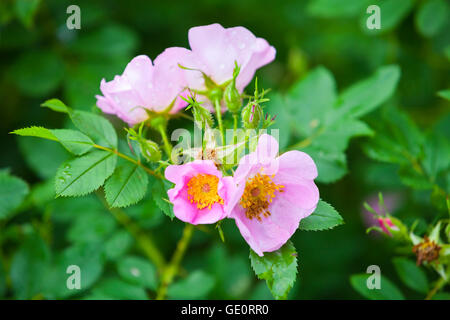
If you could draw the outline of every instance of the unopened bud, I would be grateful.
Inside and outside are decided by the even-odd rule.
[[[161,160],[161,152],[159,148],[158,144],[151,140],[144,139],[140,139],[139,142],[142,154],[147,161],[150,162],[156,162],[160,160]]]
[[[235,85],[235,81],[231,81],[227,86],[225,89],[224,94],[224,99],[226,104],[229,111],[233,113],[237,113],[241,107],[241,96]]]
[[[248,104],[242,111],[242,115],[243,126],[248,129],[254,129],[258,127],[263,114],[261,107],[257,104]]]

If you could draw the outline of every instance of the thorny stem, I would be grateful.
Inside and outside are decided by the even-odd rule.
[[[214,105],[219,128],[221,134],[222,146],[225,146],[225,139],[224,130],[223,126],[222,119],[221,107],[219,99],[217,99],[214,101]]]
[[[194,226],[190,224],[186,224],[181,239],[178,241],[176,249],[173,255],[169,264],[165,269],[161,277],[161,284],[157,292],[156,300],[161,300],[165,298],[167,291],[168,287],[172,282],[175,276],[179,272],[180,264],[190,241],[194,230]]]
[[[165,260],[163,256],[154,243],[153,240],[148,232],[144,232],[140,227],[140,226],[130,219],[126,213],[119,209],[115,208],[110,208],[105,201],[105,199],[101,195],[97,193],[99,199],[119,223],[123,225],[128,232],[135,238],[138,244],[141,249],[146,255],[156,266],[161,273],[163,271],[166,264]]]

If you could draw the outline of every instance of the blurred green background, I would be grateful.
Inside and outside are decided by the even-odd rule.
[[[1,149],[0,168],[7,168],[31,185],[28,200],[11,220],[0,221],[0,298],[143,298],[156,287],[155,268],[120,222],[129,217],[154,240],[165,256],[169,258],[181,234],[182,224],[163,215],[148,192],[145,201],[131,208],[110,212],[96,194],[81,198],[52,198],[53,179],[57,166],[70,155],[58,144],[33,138],[18,138],[8,133],[15,129],[32,125],[60,128],[68,124],[65,116],[39,106],[46,99],[57,97],[73,108],[93,110],[101,78],[111,79],[121,73],[131,58],[143,53],[153,59],[168,46],[188,47],[187,34],[190,27],[218,22],[227,27],[242,25],[277,48],[277,59],[257,73],[264,87],[282,93],[316,66],[323,65],[333,73],[339,90],[371,74],[381,66],[394,63],[400,66],[402,75],[394,97],[390,101],[410,115],[423,131],[449,115],[449,103],[435,93],[450,86],[450,7],[448,1],[397,0],[385,1],[346,0],[272,1],[255,0],[147,1],[127,1],[1,0],[0,5],[0,133]],[[364,139],[354,139],[347,150],[348,175],[333,184],[319,184],[322,198],[339,210],[346,223],[329,232],[297,232],[292,239],[299,254],[299,275],[289,299],[351,299],[360,297],[350,286],[349,275],[366,271],[367,265],[376,264],[389,279],[398,280],[391,262],[393,255],[391,244],[380,237],[366,234],[360,207],[367,197],[377,192],[394,193],[402,202],[395,214],[409,221],[419,219],[423,225],[434,220],[435,210],[429,203],[430,191],[411,190],[402,185],[393,165],[378,163],[366,157],[361,148]],[[227,242],[223,245],[213,227],[197,231],[183,263],[183,274],[168,292],[170,298],[271,299],[271,295],[263,281],[256,280],[248,260],[248,247],[230,220],[223,224]],[[85,278],[83,290],[74,293],[59,288],[65,284],[66,274],[60,267],[66,261],[78,261]],[[365,27],[368,4],[381,4],[382,30],[372,32]],[[72,3],[81,7],[81,30],[68,30],[66,9]],[[136,282],[127,272],[127,263],[139,265],[146,280]],[[401,287],[411,299],[421,296]],[[374,117],[372,113],[364,118],[370,122]],[[119,129],[122,123],[110,118]]]

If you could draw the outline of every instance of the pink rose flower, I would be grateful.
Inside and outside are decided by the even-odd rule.
[[[174,205],[173,210],[176,217],[185,222],[196,225],[199,224],[209,224],[217,222],[225,217],[225,209],[227,205],[230,194],[234,192],[235,188],[232,177],[222,177],[222,173],[217,169],[213,161],[209,160],[197,160],[181,165],[171,165],[166,168],[165,173],[166,179],[174,183],[174,188],[168,190],[169,199]]]
[[[319,191],[313,180],[317,177],[317,168],[311,157],[304,152],[296,151],[288,151],[277,158],[278,148],[278,143],[272,136],[264,134],[259,139],[256,151],[242,158],[235,173],[234,178],[237,188],[230,200],[228,210],[229,217],[234,219],[242,235],[254,252],[261,256],[266,252],[271,252],[280,248],[294,233],[299,226],[300,220],[310,215],[316,208],[319,198]]]
[[[145,109],[157,112],[169,111],[172,113],[176,112],[188,104],[179,97],[187,85],[183,75],[183,71],[178,66],[178,57],[189,50],[175,47],[167,49],[156,58],[153,65],[151,59],[144,55],[136,56],[126,67],[122,75],[116,75],[112,81],[107,82],[103,78],[100,87],[103,96],[97,95],[97,105],[103,112],[116,115],[124,121],[131,125],[144,121],[149,117]]]
[[[235,61],[241,67],[240,72],[236,80],[236,87],[241,93],[252,79],[257,69],[269,63],[274,60],[276,52],[275,48],[269,45],[265,39],[255,37],[248,29],[242,27],[224,28],[218,23],[204,26],[194,27],[189,30],[189,42],[192,53],[182,57],[181,65],[189,68],[201,70],[215,82],[219,85],[233,78],[233,73],[235,66]],[[204,78],[200,72],[186,70],[186,77],[189,87],[196,90],[205,90]]]

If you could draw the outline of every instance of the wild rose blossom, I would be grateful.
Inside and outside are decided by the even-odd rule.
[[[192,224],[209,224],[214,223],[224,218],[226,214],[225,208],[228,204],[229,197],[234,192],[235,188],[232,177],[222,177],[222,173],[217,169],[213,161],[209,160],[198,160],[181,165],[171,165],[166,168],[165,173],[166,179],[174,183],[174,188],[168,190],[169,199],[174,205],[173,211],[176,217],[185,222]]]
[[[174,47],[167,49],[156,58],[153,64],[149,57],[142,55],[135,57],[127,66],[122,75],[116,75],[112,81],[107,82],[103,78],[100,87],[103,96],[97,95],[97,105],[103,112],[116,115],[124,121],[131,125],[144,121],[149,117],[145,109],[157,112],[169,111],[173,114],[188,104],[178,96],[186,87],[183,70],[178,67],[178,57],[186,52],[187,49]]]
[[[180,56],[180,65],[193,70],[185,70],[185,75],[189,88],[200,92],[206,90],[205,80],[201,72],[194,71],[199,70],[204,73],[218,85],[220,85],[228,81],[232,80],[236,62],[240,68],[240,72],[236,79],[236,87],[241,94],[252,79],[257,69],[273,61],[275,57],[276,51],[265,39],[258,38],[246,28],[240,27],[225,28],[219,24],[215,23],[210,25],[200,26],[191,28],[188,35],[191,52],[183,52]],[[203,100],[200,96],[200,100],[205,102],[204,106],[210,106],[209,102]]]
[[[271,252],[280,248],[294,233],[298,227],[300,220],[310,215],[316,208],[319,198],[319,191],[313,180],[317,177],[317,168],[311,157],[305,153],[298,151],[288,151],[277,158],[278,148],[278,143],[271,135],[263,134],[259,139],[256,151],[242,158],[234,175],[234,181],[238,187],[231,198],[228,208],[229,217],[234,219],[242,235],[250,246],[258,255],[263,256],[263,252]]]

